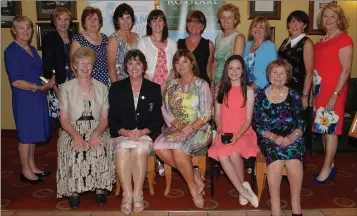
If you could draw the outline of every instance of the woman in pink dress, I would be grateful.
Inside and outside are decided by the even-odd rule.
[[[241,205],[246,205],[249,201],[254,207],[258,207],[258,199],[252,190],[248,182],[244,182],[244,165],[242,157],[246,158],[255,157],[259,151],[257,144],[257,137],[251,126],[254,103],[254,92],[252,88],[247,85],[247,75],[243,58],[238,55],[233,55],[226,61],[222,76],[222,84],[219,89],[217,99],[215,103],[215,119],[217,127],[217,134],[208,152],[208,156],[220,162],[226,174],[236,189],[239,193],[239,201]]]

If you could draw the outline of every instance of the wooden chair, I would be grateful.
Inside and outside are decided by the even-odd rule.
[[[147,175],[149,187],[150,193],[152,195],[154,195],[154,189],[153,185],[155,184],[155,162],[156,160],[154,151],[153,153],[152,151],[148,157],[148,162]],[[115,195],[118,196],[120,192],[120,186],[121,188],[120,182],[118,176],[116,176],[116,190]]]
[[[259,202],[261,197],[263,191],[265,187],[266,181],[266,165],[264,157],[261,152],[257,155],[256,162],[256,172],[257,190],[257,195]],[[283,175],[285,176],[287,175],[285,166],[283,170]]]
[[[206,147],[196,154],[192,159],[193,166],[198,166],[199,169],[202,176],[204,176],[206,171],[206,166],[207,154],[208,148]],[[166,186],[165,190],[164,195],[168,195],[169,191],[170,192],[172,176],[172,167],[165,163],[164,162],[164,166],[166,181]]]

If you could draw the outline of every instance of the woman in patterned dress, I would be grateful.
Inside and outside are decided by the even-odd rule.
[[[305,125],[302,114],[303,109],[299,93],[292,89],[285,86],[292,77],[292,67],[288,61],[284,59],[279,59],[270,63],[267,68],[267,77],[271,85],[265,89],[257,89],[255,99],[253,119],[252,125],[257,134],[258,140],[258,145],[265,158],[267,166],[267,177],[271,200],[271,207],[272,215],[277,216],[281,216],[280,199],[280,187],[282,176],[284,165],[287,171],[288,178],[290,185],[291,203],[293,216],[301,216],[300,194],[303,176],[303,164],[305,153],[305,147],[302,135],[305,129]]]
[[[56,84],[49,92],[49,111],[51,120],[53,121],[52,124],[56,128],[60,127],[59,118],[59,111],[58,102],[60,85],[69,80],[75,77],[70,68],[70,44],[73,36],[72,31],[69,30],[69,26],[71,25],[72,17],[71,12],[66,8],[60,8],[56,8],[52,14],[52,23],[55,27],[55,31],[49,32],[44,36],[43,43],[43,47],[42,56],[44,64],[44,77],[48,79],[54,77]]]
[[[222,33],[217,36],[215,42],[215,47],[214,60],[211,78],[211,89],[220,81],[223,71],[226,60],[232,55],[239,55],[243,56],[244,49],[245,45],[245,39],[244,35],[236,31],[237,26],[241,23],[239,8],[233,4],[223,4],[218,10],[217,17],[221,27]]]
[[[197,64],[193,55],[189,50],[178,50],[174,56],[173,61],[174,69],[178,77],[168,82],[164,94],[164,102],[162,110],[164,119],[168,127],[163,132],[155,141],[154,146],[156,153],[165,163],[177,169],[181,173],[187,184],[194,202],[197,207],[202,208],[204,204],[202,193],[204,189],[204,184],[200,178],[194,171],[192,165],[192,156],[208,145],[211,139],[211,128],[208,122],[211,118],[212,104],[212,98],[210,89],[208,83],[204,80],[198,77],[199,73]]]
[[[255,18],[251,23],[249,28],[248,37],[249,42],[247,44],[244,51],[244,59],[247,67],[248,77],[248,84],[254,89],[258,88],[263,89],[268,86],[268,81],[265,72],[268,64],[276,59],[277,59],[277,51],[275,45],[271,40],[271,31],[269,23],[266,17],[259,16]]]
[[[278,52],[279,57],[289,61],[293,68],[293,76],[287,86],[297,91],[300,95],[302,99],[302,103],[305,110],[304,113],[304,118],[307,125],[306,130],[304,134],[304,138],[306,146],[310,151],[312,146],[312,98],[311,89],[314,67],[314,44],[310,38],[305,35],[309,28],[309,16],[304,11],[296,10],[289,15],[287,19],[287,27],[289,32],[290,38],[286,38],[281,45]]]
[[[322,135],[325,152],[325,157],[323,166],[319,174],[314,175],[314,184],[322,184],[329,180],[333,180],[337,173],[337,169],[334,163],[334,159],[338,143],[338,135],[342,135],[344,122],[344,112],[346,103],[348,86],[347,81],[350,76],[352,68],[353,42],[346,32],[348,25],[347,19],[341,7],[336,4],[327,4],[322,10],[318,20],[319,27],[327,33],[320,42],[316,43],[315,48],[315,60],[314,89],[315,99],[314,112],[315,118],[314,120],[313,131]]]
[[[109,78],[107,63],[107,57],[106,52],[107,48],[108,38],[105,34],[99,32],[103,24],[103,19],[101,11],[97,8],[92,7],[88,6],[83,10],[81,18],[81,24],[84,30],[82,33],[73,36],[73,40],[71,46],[71,57],[75,51],[82,46],[86,46],[91,48],[95,51],[97,56],[93,71],[91,75],[93,78],[99,81],[108,86],[110,81]]]
[[[161,86],[162,92],[165,88],[166,82],[174,78],[174,74],[172,70],[172,59],[177,49],[177,46],[174,40],[168,38],[168,30],[167,21],[165,15],[162,10],[155,9],[150,12],[147,19],[146,36],[140,39],[138,45],[138,49],[142,51],[147,59],[148,67],[145,76],[149,80],[158,84]]]
[[[125,3],[123,3],[118,6],[114,12],[113,19],[114,27],[116,32],[111,35],[108,40],[107,53],[107,58],[109,74],[110,79],[111,83],[127,78],[128,74],[124,72],[124,59],[126,54],[129,50],[134,49],[137,45],[139,37],[136,33],[131,31],[135,22],[134,12],[131,6]]]
[[[95,79],[91,77],[96,58],[95,51],[88,47],[82,47],[77,49],[71,59],[71,63],[75,72],[76,78],[66,82],[62,86],[60,92],[60,120],[63,131],[58,139],[57,184],[57,197],[60,198],[64,196],[69,197],[69,204],[72,209],[78,208],[80,203],[79,194],[83,192],[96,190],[96,203],[101,206],[105,204],[106,198],[104,190],[111,190],[115,177],[115,170],[113,160],[113,147],[110,143],[110,136],[107,128],[108,122],[107,116],[109,107],[108,100],[108,87]]]

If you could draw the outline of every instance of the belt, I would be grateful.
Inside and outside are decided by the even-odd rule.
[[[85,121],[94,120],[94,117],[92,116],[82,116],[76,121]]]

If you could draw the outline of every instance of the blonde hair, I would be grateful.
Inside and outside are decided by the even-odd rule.
[[[292,66],[286,59],[280,58],[278,59],[273,61],[268,64],[266,71],[266,76],[268,81],[270,82],[269,77],[273,69],[280,67],[283,67],[285,69],[287,76],[286,84],[287,83],[288,83],[292,77],[293,73],[292,70]]]
[[[240,23],[241,22],[240,17],[241,19],[239,9],[236,5],[229,3],[221,6],[218,10],[217,14],[218,22],[220,22],[220,18],[222,13],[225,11],[229,11],[233,13],[234,14],[234,18],[236,22],[234,24],[235,29]]]
[[[252,29],[257,25],[261,23],[265,26],[266,30],[266,32],[265,36],[266,40],[271,40],[272,36],[269,22],[267,18],[262,16],[258,16],[253,19],[250,25],[248,33],[248,41],[250,41],[254,39],[253,35],[252,34]]]
[[[12,22],[11,33],[14,39],[16,38],[16,28],[18,23],[23,22],[27,24],[27,25],[31,30],[31,39],[32,37],[34,32],[33,29],[34,26],[32,21],[26,16],[22,16],[18,15],[19,16],[15,16],[12,20]]]
[[[349,26],[348,20],[347,19],[344,13],[342,8],[338,5],[333,3],[329,3],[324,6],[319,13],[317,21],[318,28],[322,30],[325,30],[325,28],[323,24],[323,14],[326,9],[329,9],[336,13],[340,22],[338,25],[339,30],[344,31],[346,32]]]
[[[74,66],[76,62],[80,59],[85,58],[90,58],[92,62],[93,65],[93,67],[96,61],[96,55],[95,51],[92,48],[84,46],[79,48],[74,52],[74,53],[71,58],[71,68],[73,72],[77,75]]]
[[[69,17],[70,23],[72,22],[72,15],[70,11],[71,10],[66,9],[68,8],[61,7],[59,7],[55,9],[52,14],[52,20],[51,20],[53,25],[55,25],[56,21],[56,19],[60,16],[65,13],[67,13]]]

